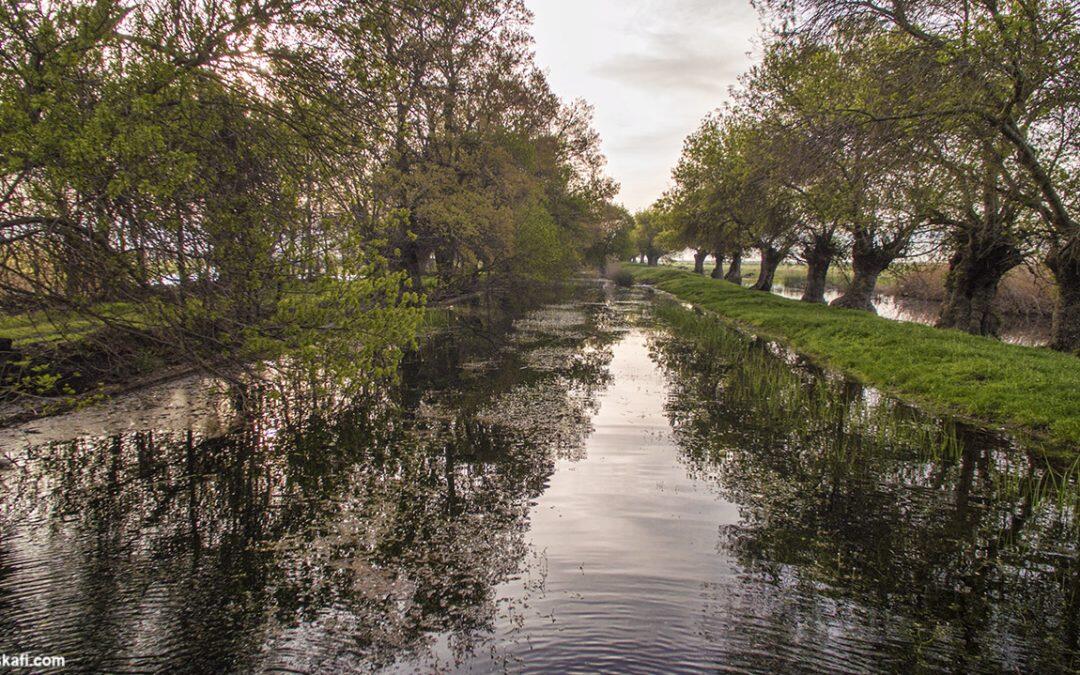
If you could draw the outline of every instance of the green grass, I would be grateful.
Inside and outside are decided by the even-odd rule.
[[[74,344],[79,342],[105,326],[105,320],[111,320],[135,328],[149,328],[165,323],[163,311],[181,312],[180,308],[163,305],[151,310],[146,303],[116,301],[94,303],[85,314],[62,309],[43,310],[13,314],[0,314],[0,337],[12,339],[15,347],[32,348],[52,347],[64,342]],[[319,289],[312,291],[306,286],[298,285],[289,289],[285,295],[302,293],[313,302],[333,301],[337,297],[331,290]],[[424,277],[425,290],[434,287],[438,281],[436,277]],[[197,306],[198,300],[189,299],[187,307]]]
[[[865,312],[811,304],[753,291],[671,267],[650,268],[640,265],[625,265],[638,282],[646,282],[763,336],[784,342],[799,352],[848,375],[931,410],[956,414],[994,424],[1034,431],[1073,452],[1080,452],[1080,358],[1046,349],[1006,344],[996,340],[912,323],[890,321]]]
[[[105,325],[98,318],[79,316],[73,313],[58,311],[36,311],[9,315],[0,315],[0,337],[12,339],[16,347],[29,347],[44,346],[64,341],[76,342]],[[139,319],[139,309],[130,303],[116,302],[98,304],[94,309],[95,313],[121,321],[134,322]]]

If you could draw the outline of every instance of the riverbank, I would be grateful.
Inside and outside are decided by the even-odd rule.
[[[139,330],[120,331],[95,320],[76,320],[69,316],[39,312],[0,316],[0,429],[27,422],[72,412],[122,394],[134,393],[146,388],[198,374],[228,378],[252,378],[252,365],[281,355],[272,351],[240,351],[204,357],[174,348],[167,334],[156,335],[155,327],[140,316],[134,306],[115,303],[99,308],[113,316],[123,318]],[[451,329],[451,310],[463,314],[472,304],[492,302],[492,298],[512,297],[513,293],[504,290],[496,292],[489,288],[425,300],[420,321],[415,331],[403,345],[427,339]],[[532,287],[532,303],[556,293],[562,284],[548,283]]]
[[[859,380],[934,411],[959,415],[986,423],[1032,432],[1075,454],[1080,435],[1080,358],[1040,348],[1023,347],[951,330],[889,320],[863,312],[805,303],[754,291],[678,269],[625,265],[637,282],[650,284],[763,336],[786,343],[800,353]]]

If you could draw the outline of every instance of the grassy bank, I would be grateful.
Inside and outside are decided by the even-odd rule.
[[[625,265],[638,282],[651,283],[685,301],[714,312],[761,335],[785,342],[797,351],[837,370],[932,410],[957,414],[994,424],[1031,430],[1075,451],[1080,450],[1080,358],[1039,348],[1017,346],[956,331],[884,319],[864,312],[810,304],[749,290],[678,269]]]

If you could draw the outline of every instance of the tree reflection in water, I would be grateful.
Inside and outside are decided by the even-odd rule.
[[[259,389],[230,392],[231,427],[215,435],[192,430],[150,430],[50,443],[26,449],[22,470],[3,475],[0,558],[0,649],[68,655],[69,666],[97,670],[158,669],[208,671],[289,668],[298,670],[371,668],[425,647],[431,633],[450,633],[455,653],[466,655],[497,617],[494,587],[516,572],[523,561],[529,502],[541,492],[557,458],[580,452],[597,394],[606,384],[609,347],[620,327],[594,287],[592,303],[550,306],[523,316],[512,308],[481,306],[460,311],[405,364],[399,385],[352,402],[332,397],[313,398],[304,383],[289,383],[282,398]]]
[[[213,424],[133,422],[135,430],[31,444],[17,457],[21,469],[0,476],[0,651],[65,654],[74,668],[101,670],[258,670],[341,671],[434,663],[439,667],[589,663],[633,665],[637,648],[655,664],[714,664],[751,670],[1060,670],[1077,668],[1080,598],[1076,482],[1071,470],[1007,439],[927,415],[855,384],[831,377],[774,346],[750,340],[673,304],[655,304],[652,357],[666,372],[672,445],[655,397],[666,389],[635,332],[618,346],[620,382],[605,397],[606,418],[595,411],[611,375],[612,345],[643,308],[639,291],[612,298],[594,286],[585,297],[526,313],[487,304],[461,309],[404,364],[400,382],[357,399],[327,394],[321,382],[288,381],[282,397],[260,388],[232,391],[212,405]],[[551,558],[533,539],[548,545],[568,536]],[[557,461],[578,462],[552,479]],[[607,532],[581,526],[608,523],[623,529]],[[652,621],[656,634],[640,635],[641,621]],[[600,432],[586,445],[595,416]]]
[[[866,653],[866,666],[971,670],[1053,670],[1077,668],[1080,627],[1080,573],[1076,512],[1079,494],[1073,469],[1000,437],[926,415],[851,382],[831,378],[772,345],[755,342],[670,302],[656,309],[662,322],[673,325],[681,340],[660,332],[652,346],[672,385],[668,409],[687,467],[740,507],[740,524],[720,532],[720,546],[738,559],[748,602],[717,612],[728,620],[708,625],[713,631],[756,631],[759,623],[774,630],[779,615],[805,643],[808,635],[820,635],[820,641],[850,640],[847,650]],[[762,652],[783,650],[784,638],[763,634]],[[718,604],[741,601],[717,597]]]

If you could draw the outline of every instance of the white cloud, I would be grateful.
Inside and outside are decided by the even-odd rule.
[[[750,65],[749,55],[757,34],[757,16],[747,0],[526,0],[534,13],[537,59],[547,70],[555,91],[567,98],[587,98],[596,108],[596,125],[603,139],[611,173],[622,185],[621,199],[629,208],[640,208],[652,202],[666,187],[670,170],[679,155],[683,138],[695,128],[703,116],[726,101],[728,89]]]

